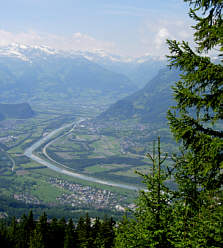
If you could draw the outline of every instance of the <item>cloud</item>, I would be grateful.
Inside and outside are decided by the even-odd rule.
[[[61,36],[57,34],[38,32],[32,30],[25,32],[19,32],[15,33],[0,29],[0,46],[4,46],[13,43],[18,43],[28,45],[45,45],[56,49],[69,51],[70,50],[83,50],[87,51],[104,50],[107,52],[124,56],[141,56],[148,54],[158,56],[165,56],[168,52],[168,48],[166,44],[166,39],[175,39],[179,41],[184,40],[191,42],[193,37],[193,32],[191,28],[189,28],[192,24],[185,21],[167,18],[165,19],[151,16],[151,18],[146,20],[142,23],[138,33],[136,31],[134,37],[129,37],[125,43],[123,42],[116,43],[97,39],[96,38],[84,33],[78,32],[65,36]]]
[[[171,38],[169,37],[171,36],[167,28],[163,27],[157,32],[157,35],[155,37],[155,42],[154,40],[155,46],[156,49],[160,49],[165,41],[166,41],[167,38]]]
[[[115,48],[114,43],[105,41],[98,40],[86,34],[83,34],[79,32],[73,34],[69,36],[61,36],[53,34],[45,33],[40,33],[33,31],[14,33],[3,30],[0,30],[0,46],[4,46],[8,45],[12,43],[17,43],[29,45],[43,45],[62,50],[90,50],[88,51],[94,50],[101,49],[112,52]]]
[[[166,42],[167,39],[175,40],[180,41],[184,40],[190,42],[188,43],[193,43],[193,31],[191,27],[192,24],[187,21],[178,20],[170,19],[161,19],[155,18],[157,19],[150,18],[152,19],[146,21],[142,26],[140,30],[140,41],[143,48],[146,52],[148,54],[160,56],[168,54],[168,48]]]

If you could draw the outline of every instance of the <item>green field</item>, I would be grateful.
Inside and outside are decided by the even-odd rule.
[[[40,112],[33,118],[26,120],[11,120],[5,123],[5,128],[0,128],[0,137],[4,137],[0,147],[0,197],[6,197],[25,204],[32,204],[39,209],[39,206],[58,206],[62,209],[69,208],[70,213],[81,210],[94,211],[101,205],[96,202],[98,195],[103,194],[106,199],[107,205],[102,208],[111,211],[115,211],[115,204],[121,205],[126,207],[136,199],[137,193],[132,191],[85,181],[60,174],[53,171],[31,160],[23,155],[24,151],[36,141],[53,130],[67,123],[71,123],[78,115],[68,112],[61,114],[61,110],[52,108],[46,113]],[[71,133],[65,135],[68,130],[64,130],[59,134],[54,137],[64,134],[61,138],[57,138],[53,144],[47,147],[47,152],[50,157],[56,161],[69,167],[77,172],[95,177],[100,179],[134,185],[142,186],[141,182],[142,178],[134,172],[137,170],[142,173],[148,173],[151,167],[151,163],[145,156],[146,153],[152,150],[152,140],[156,135],[154,129],[150,126],[143,130],[137,128],[136,123],[129,123],[126,120],[119,125],[99,126],[92,125],[91,122],[82,124]],[[44,158],[42,153],[43,145],[35,152]],[[164,142],[163,149],[170,147],[168,142]],[[86,117],[90,115],[86,111]],[[89,191],[89,196],[85,195]]]
[[[102,126],[98,127],[90,124],[92,123],[83,124],[68,135],[58,139],[47,148],[47,154],[54,160],[68,167],[77,172],[85,174],[106,180],[134,185],[141,185],[141,176],[134,171],[138,171],[141,173],[149,173],[151,168],[151,161],[146,157],[146,153],[152,151],[153,139],[157,133],[156,128],[151,126],[144,127],[142,132],[142,125],[138,129],[131,124],[125,121],[118,128]],[[162,152],[170,151],[174,151],[174,144],[169,143],[170,138],[168,133],[164,137],[164,141],[162,147]],[[158,132],[165,133],[166,129],[162,127]],[[171,161],[167,161],[168,166],[171,166]]]

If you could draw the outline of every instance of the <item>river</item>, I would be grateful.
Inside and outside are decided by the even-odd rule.
[[[102,180],[94,177],[88,176],[70,171],[70,170],[66,169],[66,167],[64,164],[64,168],[59,167],[54,164],[43,159],[33,154],[34,150],[35,150],[43,144],[45,143],[52,138],[52,137],[66,128],[71,127],[71,129],[74,129],[83,119],[79,120],[79,121],[64,125],[61,127],[54,130],[47,135],[42,138],[31,146],[25,150],[24,155],[37,162],[59,173],[67,175],[72,177],[81,179],[87,181],[105,185],[122,188],[125,189],[137,191],[141,189],[138,187],[125,184]]]

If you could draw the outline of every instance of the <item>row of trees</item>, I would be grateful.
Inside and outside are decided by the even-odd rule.
[[[152,175],[143,175],[149,192],[142,192],[139,197],[138,206],[134,214],[136,218],[131,220],[124,218],[117,232],[116,247],[166,247],[223,247],[223,196],[222,192],[223,176],[223,133],[222,129],[223,109],[223,69],[221,56],[223,51],[223,23],[222,16],[223,0],[183,0],[189,3],[191,8],[189,14],[195,21],[194,30],[194,40],[197,48],[192,49],[187,42],[167,41],[171,53],[169,57],[170,67],[175,67],[181,70],[181,80],[177,82],[173,88],[176,105],[168,113],[168,119],[171,130],[181,147],[179,154],[174,156],[174,163],[173,170],[161,168],[160,145],[158,140],[157,158],[154,154],[147,154],[154,164]],[[173,192],[165,186],[165,182],[172,174],[179,188]],[[214,61],[206,54],[214,51],[219,56],[218,61]]]
[[[112,218],[104,218],[102,221],[98,218],[91,220],[87,213],[85,217],[81,217],[75,226],[71,218],[67,223],[64,218],[57,220],[56,218],[52,219],[48,219],[45,213],[37,220],[34,220],[32,210],[27,216],[23,215],[19,221],[13,218],[9,224],[5,223],[1,223],[0,230],[0,247],[5,248],[77,248],[90,248],[103,247],[108,248],[113,247],[114,241],[114,234],[115,236],[114,227],[115,223]]]

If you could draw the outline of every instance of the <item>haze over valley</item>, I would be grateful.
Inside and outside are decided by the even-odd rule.
[[[0,85],[1,93],[0,116],[0,139],[2,158],[0,174],[3,179],[2,185],[12,185],[0,193],[3,198],[14,200],[36,205],[43,204],[43,209],[50,205],[60,206],[67,205],[78,209],[84,207],[90,211],[100,208],[110,211],[119,212],[130,204],[132,199],[127,192],[143,187],[140,178],[134,171],[147,172],[150,167],[145,155],[156,136],[162,134],[165,148],[170,151],[174,150],[174,144],[167,129],[165,118],[167,107],[171,102],[170,86],[178,77],[178,72],[170,72],[165,65],[165,61],[149,56],[128,61],[120,57],[98,53],[82,52],[63,52],[47,47],[27,46],[19,44],[14,44],[0,49]],[[86,195],[88,200],[83,199],[83,194],[72,196],[73,187],[92,187],[93,192]],[[66,190],[67,197],[63,196],[64,187],[54,187],[54,182],[63,182],[67,185],[77,184]],[[27,156],[27,149],[43,138],[44,140]],[[96,201],[98,192],[102,187],[102,202],[107,199],[104,205]],[[44,138],[56,129],[61,130],[51,136],[48,140]],[[32,153],[41,158],[44,162],[39,159],[32,159]],[[68,176],[73,173],[83,175],[79,177]],[[123,188],[121,193],[116,193],[119,187]],[[61,167],[66,173],[58,172]],[[53,165],[59,168],[52,171]],[[57,129],[67,125],[69,128]],[[39,185],[45,185],[41,191]],[[162,95],[163,102],[158,101]],[[71,123],[75,123],[72,129]],[[52,167],[47,164],[51,163]]]
[[[11,3],[4,5],[5,11],[12,16],[2,15],[0,51],[0,198],[3,216],[18,215],[32,207],[37,215],[45,210],[51,215],[62,216],[65,210],[67,216],[84,211],[101,216],[105,213],[121,216],[125,208],[133,208],[138,189],[144,188],[141,176],[134,172],[149,173],[152,165],[145,155],[152,150],[154,140],[161,135],[162,151],[171,153],[176,151],[177,147],[169,130],[166,118],[166,112],[173,103],[171,87],[179,78],[179,72],[168,68],[166,38],[173,37],[184,38],[190,35],[189,21],[180,14],[185,13],[183,4],[157,2],[158,5],[149,5],[140,0],[134,7],[129,1],[125,5],[116,2],[111,6],[107,3],[100,4],[89,2],[89,9],[80,2],[74,3],[68,1],[63,5],[57,1],[47,10],[41,8],[43,2],[32,1],[28,3],[24,0],[20,3],[16,0],[13,9],[21,10],[13,16],[9,8]],[[162,20],[156,13],[163,4],[168,6]],[[39,21],[35,22],[27,19],[27,12]],[[175,187],[173,181],[169,180],[168,185]],[[187,25],[187,33],[180,30]],[[166,163],[171,167],[170,155]],[[173,16],[176,10],[179,10],[179,15]],[[165,15],[173,17],[165,19]],[[83,21],[83,16],[88,16]]]

